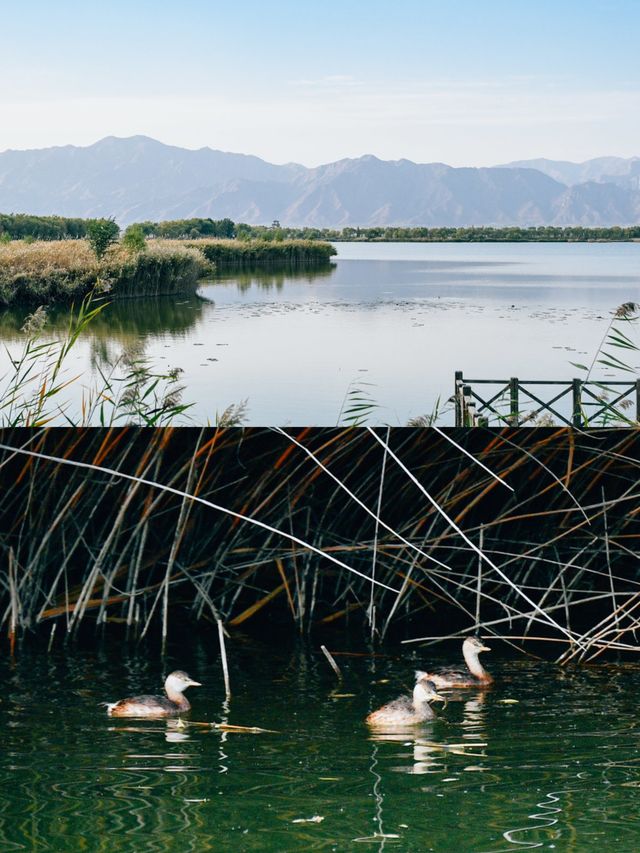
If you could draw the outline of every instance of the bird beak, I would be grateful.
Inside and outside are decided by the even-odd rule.
[[[483,645],[480,650],[481,651],[491,651],[491,648],[487,646]]]
[[[447,703],[447,699],[441,695],[437,693],[434,693],[431,698],[431,701],[438,701],[446,704]]]
[[[188,686],[201,686],[203,685],[199,682],[191,680],[190,682],[189,680]]]

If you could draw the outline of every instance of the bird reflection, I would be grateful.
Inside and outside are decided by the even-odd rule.
[[[486,692],[481,690],[472,699],[463,693],[450,695],[449,700],[451,704],[464,696],[462,721],[447,724],[462,727],[462,738],[452,740],[449,727],[445,732],[449,737],[438,737],[442,730],[437,720],[422,725],[417,732],[415,728],[392,732],[371,732],[370,741],[400,743],[411,748],[411,753],[407,753],[407,763],[390,768],[396,772],[418,775],[434,773],[440,774],[454,771],[450,766],[455,756],[479,759],[486,757],[485,722],[485,714]]]
[[[465,730],[465,737],[471,738],[484,736],[484,730],[486,722],[486,692],[481,690],[472,698],[467,699],[464,703],[463,718],[461,724]]]
[[[171,719],[166,721],[165,740],[170,743],[178,743],[187,741],[191,739],[186,728],[180,719]]]

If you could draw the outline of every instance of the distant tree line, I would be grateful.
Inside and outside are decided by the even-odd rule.
[[[0,237],[6,235],[11,239],[19,239],[30,238],[38,240],[55,240],[84,238],[87,233],[87,226],[92,220],[77,218],[70,218],[58,216],[40,216],[24,214],[0,214]]]
[[[236,223],[230,219],[193,218],[158,222],[146,221],[129,226],[125,234],[134,230],[140,240],[146,238],[182,239],[215,238],[236,239],[240,241],[257,240],[276,242],[293,239],[335,241],[479,242],[551,242],[624,241],[640,239],[640,225],[625,227],[542,226],[528,227],[509,226],[505,227],[481,226],[456,228],[452,227],[347,227],[340,229],[305,227],[283,227],[276,221],[271,226]],[[35,216],[24,214],[0,214],[0,240],[17,239],[56,240],[88,237],[94,223],[109,222],[114,220],[69,218],[57,216]]]
[[[238,237],[257,239],[297,239],[339,241],[430,242],[563,242],[603,240],[608,241],[624,241],[640,239],[640,225],[627,227],[540,226],[528,227],[509,226],[505,227],[482,226],[466,227],[401,227],[397,226],[364,228],[346,227],[342,229],[312,228],[307,227],[295,228],[288,227],[275,229],[265,226],[252,226],[240,224],[236,226]]]
[[[226,218],[218,220],[207,218],[191,218],[193,219],[175,220],[158,222],[146,221],[137,224],[146,237],[151,237],[169,239],[192,239],[202,237],[227,238],[231,239],[236,237],[236,224],[230,219]]]
[[[87,237],[93,223],[115,222],[113,219],[93,219],[71,218],[59,216],[39,216],[24,214],[0,214],[0,238],[16,240],[27,238],[38,240],[78,239]],[[127,232],[133,228],[144,237],[154,237],[168,239],[192,239],[200,237],[236,238],[236,224],[228,218],[217,220],[206,218],[189,219],[158,222],[146,221],[129,226]]]
[[[235,238],[242,240],[252,240],[279,241],[296,239],[329,241],[398,242],[581,242],[598,240],[609,241],[625,241],[640,239],[640,225],[625,227],[542,226],[528,227],[506,227],[480,226],[455,228],[451,227],[401,227],[397,226],[364,228],[350,227],[339,229],[308,227],[292,227],[252,225],[237,223],[235,227]]]

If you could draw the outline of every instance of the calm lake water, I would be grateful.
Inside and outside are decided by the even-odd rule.
[[[640,301],[640,244],[377,244],[341,243],[332,269],[295,274],[267,272],[240,275],[230,271],[200,288],[200,298],[126,302],[112,305],[71,357],[69,370],[86,374],[125,347],[147,354],[158,367],[178,366],[184,369],[185,400],[196,403],[190,414],[196,423],[211,421],[228,405],[247,398],[249,425],[295,424],[336,425],[348,389],[360,384],[379,405],[370,422],[403,425],[411,417],[431,412],[438,397],[443,403],[451,394],[456,369],[471,378],[567,379],[580,374],[570,362],[589,362],[606,329],[611,311],[624,301]],[[0,321],[0,335],[14,348],[23,313],[5,312]],[[52,329],[63,327],[65,311],[51,314]],[[1,355],[0,375],[6,371],[6,354]],[[445,413],[440,422],[450,423],[453,415]]]
[[[14,664],[4,653],[0,661],[2,748],[0,755],[0,850],[232,851],[389,850],[482,853],[536,849],[571,851],[637,851],[639,830],[640,744],[637,710],[640,669],[634,665],[591,668],[569,672],[529,659],[506,659],[498,647],[490,657],[497,684],[488,691],[457,691],[437,720],[410,732],[373,736],[362,721],[367,712],[412,686],[413,667],[456,660],[451,647],[435,646],[417,653],[398,646],[376,657],[338,657],[345,677],[339,686],[317,648],[277,649],[234,636],[229,643],[233,698],[225,706],[214,636],[174,647],[166,659],[115,643],[93,650],[21,649]],[[98,702],[156,689],[164,674],[179,665],[205,685],[191,691],[193,709],[188,720],[206,723],[223,721],[275,730],[264,734],[221,733],[206,726],[177,727],[175,722],[109,719]]]

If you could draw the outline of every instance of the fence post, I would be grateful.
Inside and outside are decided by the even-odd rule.
[[[463,420],[463,426],[468,427],[473,427],[477,426],[476,419],[475,403],[473,400],[471,394],[471,385],[462,385],[463,394],[462,397],[464,409]]]
[[[581,396],[582,380],[575,378],[572,381],[572,423],[574,427],[581,427],[583,419],[582,414]]]
[[[512,377],[509,382],[510,394],[510,425],[517,427],[519,424],[519,385],[518,378]]]
[[[463,417],[461,396],[463,383],[463,371],[455,371],[454,390],[455,416],[455,426],[458,427],[464,426],[464,421]]]

